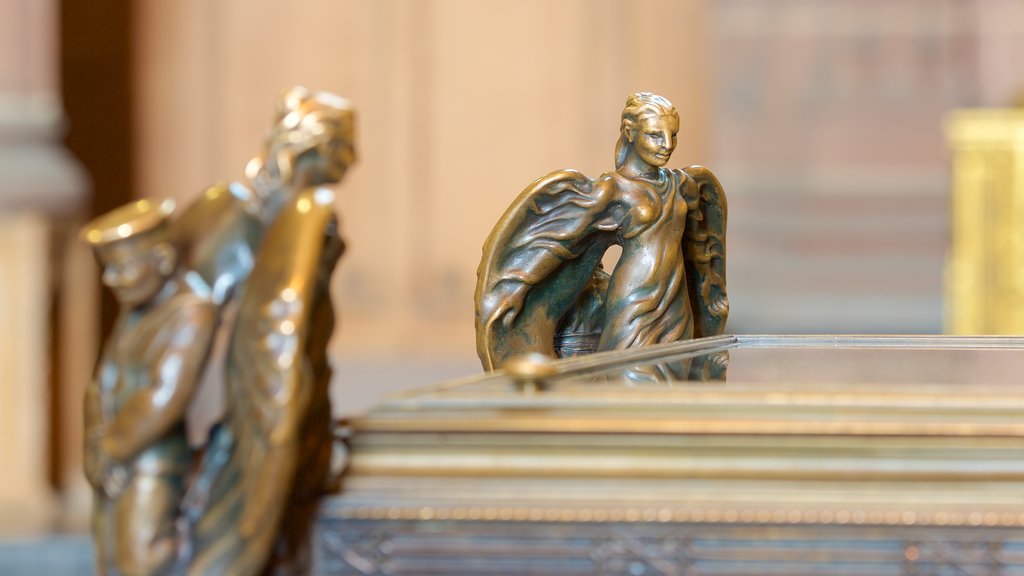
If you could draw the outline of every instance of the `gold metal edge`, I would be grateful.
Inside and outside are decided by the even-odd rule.
[[[449,420],[391,419],[385,421],[359,420],[352,424],[357,433],[380,432],[402,432],[409,433],[432,432],[484,433],[506,432],[527,433],[618,433],[643,435],[650,434],[709,434],[734,436],[743,435],[764,437],[769,436],[813,435],[820,436],[851,435],[873,437],[1024,437],[1024,423],[1007,423],[951,422],[937,421],[921,423],[865,421],[861,422],[808,422],[718,419],[713,421],[675,420],[646,420],[594,421],[588,418],[555,418],[542,416],[499,420],[480,416],[455,422]]]
[[[804,525],[934,527],[957,527],[1024,528],[1024,508],[992,510],[934,510],[905,508],[837,507],[719,507],[713,506],[691,507],[644,507],[628,506],[605,508],[530,506],[368,506],[339,504],[327,504],[320,517],[329,520],[461,521],[505,522],[658,523],[734,524],[755,525]]]

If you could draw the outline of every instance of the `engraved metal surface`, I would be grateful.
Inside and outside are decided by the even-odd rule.
[[[765,526],[694,525],[672,522],[581,524],[523,522],[464,522],[442,521],[409,522],[368,520],[349,523],[323,522],[316,543],[316,573],[326,575],[475,574],[510,574],[719,575],[926,575],[1007,575],[1024,573],[1024,530],[930,528],[868,525],[837,527],[802,527],[781,523]]]
[[[1024,392],[1018,381],[1024,370],[1024,338],[923,336],[724,336],[559,360],[540,386],[528,389],[501,371],[395,395],[363,417],[352,419],[345,442],[350,454],[341,492],[324,502],[317,532],[319,573],[358,574],[1024,574]],[[689,370],[668,369],[663,380],[635,380],[638,371],[723,356],[729,360],[720,380]]]

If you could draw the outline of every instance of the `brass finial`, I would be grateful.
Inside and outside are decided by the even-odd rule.
[[[540,353],[534,352],[513,357],[505,363],[502,367],[515,382],[518,390],[525,392],[534,392],[547,388],[548,380],[557,374],[559,370],[553,358]]]

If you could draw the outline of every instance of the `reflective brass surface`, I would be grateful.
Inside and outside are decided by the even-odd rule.
[[[96,492],[95,536],[100,574],[215,574],[302,573],[309,570],[308,538],[318,498],[328,486],[331,446],[330,407],[326,389],[331,375],[325,349],[335,323],[327,284],[343,249],[333,209],[334,193],[324,186],[338,183],[354,160],[354,113],[347,100],[297,87],[283,95],[263,153],[247,166],[248,183],[217,184],[175,218],[165,206],[142,201],[99,218],[82,232],[104,269],[104,279],[122,303],[121,319],[106,344],[87,398],[86,473]],[[226,419],[214,428],[196,471],[185,436],[183,416],[221,324],[228,340],[223,364],[228,407]]]
[[[555,171],[535,181],[520,194],[495,226],[484,245],[475,296],[477,349],[484,368],[491,371],[518,354],[533,352],[562,357],[722,334],[728,314],[725,275],[726,198],[721,184],[708,169],[696,165],[684,170],[664,168],[676,146],[680,118],[668,100],[646,92],[630,95],[623,112],[614,170],[593,180],[574,170]],[[599,268],[604,251],[613,243],[622,246],[622,254],[610,275]]]

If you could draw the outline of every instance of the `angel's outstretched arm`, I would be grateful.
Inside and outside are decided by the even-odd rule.
[[[479,269],[476,298],[477,340],[478,353],[486,370],[495,369],[512,355],[528,352],[554,353],[553,339],[556,324],[575,301],[593,274],[605,249],[622,223],[622,214],[614,209],[614,189],[602,180],[594,182],[577,171],[565,170],[551,173],[529,185],[509,208],[488,237]]]

